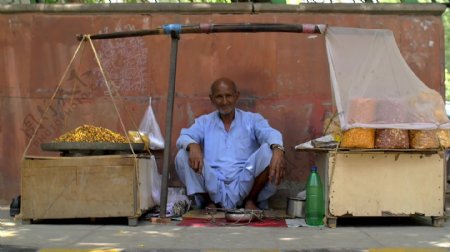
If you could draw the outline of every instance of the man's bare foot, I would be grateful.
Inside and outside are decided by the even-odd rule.
[[[211,201],[212,202],[207,203],[205,207],[205,209],[216,210],[217,208],[216,204]]]
[[[260,210],[254,202],[255,201],[250,200],[248,200],[246,201],[244,206],[245,210]]]

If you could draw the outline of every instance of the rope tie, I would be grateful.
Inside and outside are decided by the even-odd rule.
[[[113,94],[112,90],[108,81],[107,80],[103,67],[100,62],[97,52],[90,37],[90,35],[86,35],[85,37],[91,46],[92,49],[97,63],[100,69],[103,79],[108,90],[108,92],[114,106],[114,108],[118,116],[119,120],[127,139],[130,139],[123,121],[121,117],[115,100]],[[128,141],[129,145],[134,157],[136,158],[136,155],[132,146],[131,141]]]
[[[50,99],[49,103],[47,105],[39,121],[37,126],[34,131],[34,132],[29,141],[26,147],[22,156],[22,160],[24,160],[29,148],[37,133],[37,132],[41,126],[44,118],[57,94],[61,86],[63,81],[65,78],[77,55],[82,47],[82,42],[81,40],[76,50],[64,72],[63,75],[60,80],[55,91]],[[84,37],[88,36],[90,35],[86,35]]]
[[[38,131],[41,127],[44,119],[52,104],[61,86],[73,64],[76,58],[85,45],[83,42],[89,42],[93,52],[101,73],[104,81],[106,85],[108,92],[114,106],[114,108],[117,114],[125,135],[129,139],[130,139],[126,129],[125,125],[119,112],[118,107],[114,98],[113,94],[113,90],[107,80],[105,72],[103,67],[100,61],[96,50],[93,44],[90,33],[82,36],[82,38],[76,49],[57,86],[48,103],[45,108],[39,121],[24,151],[22,157],[23,161],[32,143],[36,136]],[[134,158],[137,156],[130,141],[129,140],[129,145]],[[75,84],[72,90],[74,92],[76,89]],[[71,103],[74,101],[72,96]],[[150,149],[146,150],[150,153]],[[67,117],[63,120],[66,121]],[[132,120],[134,125],[134,120]]]

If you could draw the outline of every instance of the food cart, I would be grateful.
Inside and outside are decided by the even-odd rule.
[[[60,156],[25,156],[22,165],[21,178],[22,182],[21,197],[21,216],[23,223],[30,223],[35,220],[42,219],[100,218],[111,217],[128,217],[128,225],[133,226],[137,225],[138,218],[149,209],[155,205],[152,195],[152,183],[156,170],[154,157],[147,151],[145,143],[127,143],[123,136],[104,128],[88,125],[84,125],[63,135],[52,142],[41,144],[41,150],[58,152]]]
[[[442,150],[394,150],[360,149],[356,150],[344,149],[304,149],[298,148],[297,151],[307,151],[314,152],[316,163],[323,182],[325,201],[325,219],[324,224],[330,227],[336,227],[338,218],[361,217],[402,217],[419,216],[430,217],[432,225],[438,227],[443,226],[445,219],[445,202],[446,174],[444,154]]]
[[[416,215],[430,217],[433,226],[442,226],[445,220],[446,163],[444,149],[449,147],[449,120],[446,115],[442,96],[429,88],[416,77],[404,60],[397,46],[392,32],[385,30],[350,30],[346,28],[328,28],[326,38],[334,103],[336,107],[335,115],[324,127],[324,136],[307,143],[296,146],[296,151],[311,151],[315,153],[317,165],[325,183],[325,223],[330,227],[336,227],[336,218],[351,217],[377,217],[410,216]],[[333,128],[328,136],[329,125]]]
[[[37,219],[61,219],[84,218],[128,217],[128,225],[133,226],[137,225],[138,218],[154,205],[151,193],[152,170],[155,168],[149,155],[140,155],[136,156],[123,154],[121,155],[107,155],[76,157],[39,157],[27,156],[24,161],[21,174],[22,183],[21,212],[23,223],[29,223]]]

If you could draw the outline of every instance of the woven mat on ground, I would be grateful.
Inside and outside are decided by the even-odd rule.
[[[284,219],[279,219],[265,218],[261,220],[257,220],[250,222],[227,222],[225,218],[214,218],[215,222],[212,221],[212,219],[198,218],[183,218],[183,220],[177,225],[180,226],[205,227],[229,226],[240,226],[263,227],[288,227]]]
[[[264,227],[288,227],[285,220],[286,214],[282,211],[276,210],[264,211],[264,218],[261,220],[254,220],[250,222],[247,221],[243,222],[227,222],[225,218],[225,212],[217,212],[212,215],[212,214],[204,210],[192,210],[183,215],[182,221],[177,225],[182,226],[208,227],[223,226],[241,226]]]

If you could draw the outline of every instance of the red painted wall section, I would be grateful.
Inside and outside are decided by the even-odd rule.
[[[418,15],[346,13],[307,13],[268,13],[236,14],[200,13],[187,14],[173,13],[130,14],[116,13],[102,14],[26,13],[0,13],[0,79],[0,164],[0,202],[5,203],[20,193],[20,171],[22,155],[79,43],[75,38],[75,34],[90,34],[155,28],[168,23],[194,24],[199,23],[323,23],[334,26],[391,29],[405,59],[417,76],[430,87],[443,93],[444,36],[442,23],[439,15]],[[235,80],[241,93],[240,107],[247,110],[259,112],[268,119],[270,124],[283,133],[288,163],[287,177],[281,187],[292,191],[291,187],[301,189],[309,168],[315,160],[313,154],[296,153],[293,146],[321,135],[324,116],[332,110],[332,99],[324,36],[317,34],[255,33],[232,33],[226,34],[198,34],[182,35],[179,46],[171,155],[175,155],[175,142],[181,128],[189,125],[198,116],[213,110],[208,97],[210,83],[218,77],[226,76]],[[95,41],[94,44],[111,85],[117,90],[120,96],[115,99],[121,118],[127,129],[136,129],[148,105],[148,97],[153,96],[152,105],[163,134],[165,129],[165,116],[169,73],[170,37],[162,35]],[[89,44],[83,43],[83,49],[78,53],[49,109],[26,155],[56,155],[40,151],[39,145],[83,124],[101,126],[123,133],[120,121],[109,96]],[[170,175],[170,185],[179,185],[176,175],[171,164]],[[162,170],[162,160],[158,159],[159,169]]]

